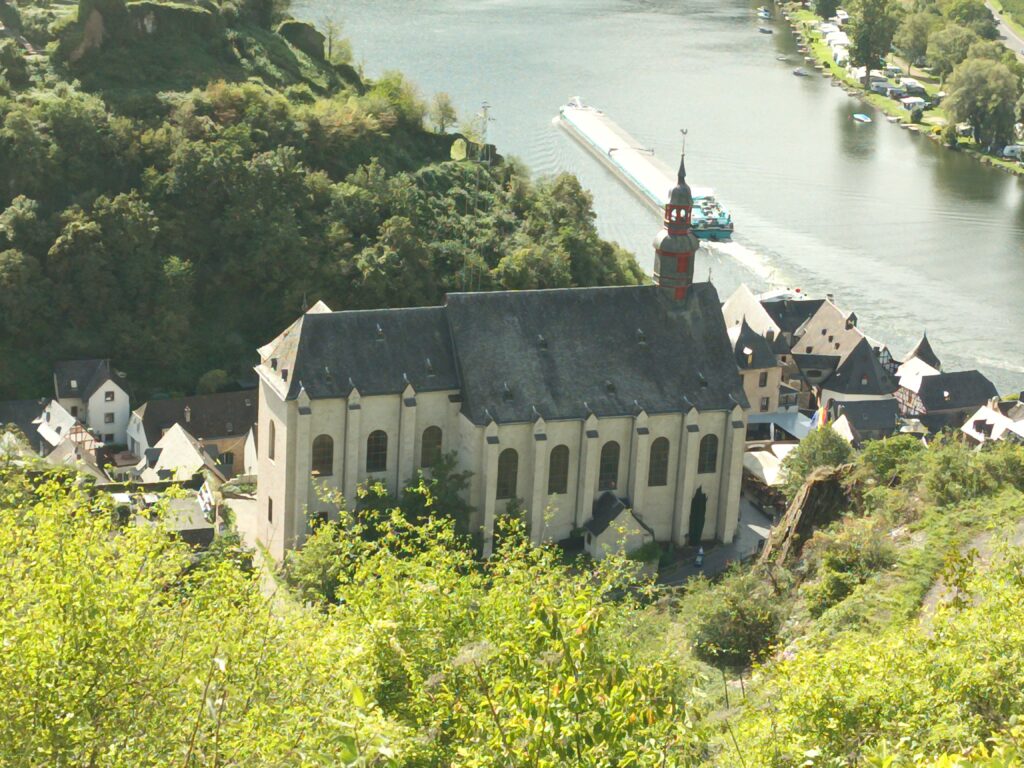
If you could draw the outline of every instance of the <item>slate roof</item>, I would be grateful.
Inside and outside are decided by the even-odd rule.
[[[459,389],[459,385],[450,332],[443,307],[431,307],[335,312],[308,314],[303,317],[289,380],[288,399],[296,397],[301,385],[311,399],[349,396],[354,386],[362,396],[403,392],[408,382],[419,392]],[[282,352],[278,370],[286,364],[287,356]]]
[[[733,346],[734,357],[739,368],[743,370],[761,369],[775,367],[777,363],[770,344],[765,338],[755,332],[744,319],[738,329]]]
[[[692,285],[684,301],[674,301],[656,286],[612,287],[449,294],[445,309],[451,329],[462,387],[463,411],[473,423],[534,421],[538,413],[546,419],[581,419],[591,412],[599,416],[630,415],[644,408],[648,413],[685,412],[691,404],[702,410],[727,410],[746,402],[724,323],[717,292],[709,282]]]
[[[937,370],[941,370],[941,362],[933,350],[929,342],[925,333],[911,352],[907,355],[906,360],[916,358]]]
[[[141,418],[148,444],[154,447],[167,429],[179,422],[196,439],[215,439],[233,435],[244,436],[256,421],[258,397],[256,389],[234,392],[220,393],[149,401],[136,409],[135,414]],[[184,410],[189,407],[189,418],[186,422]]]
[[[0,402],[0,429],[9,424],[14,425],[29,442],[34,449],[38,448],[39,438],[37,427],[33,422],[43,412],[47,400],[32,399]]]
[[[771,318],[782,331],[792,334],[805,322],[818,311],[825,301],[824,299],[803,299],[799,300],[785,299],[777,299],[770,301],[763,301],[762,305]]]
[[[604,491],[594,501],[591,519],[584,523],[583,528],[596,537],[603,533],[620,515],[623,511],[628,509],[631,515],[641,527],[653,536],[655,532],[627,506],[628,500],[619,499],[612,491]]]
[[[56,394],[57,398],[74,398],[87,399],[108,380],[114,378],[114,373],[108,359],[90,359],[84,360],[59,361],[54,364],[54,371]],[[73,381],[77,386],[72,386]]]
[[[996,388],[983,374],[976,370],[943,373],[923,378],[917,394],[927,412],[946,411],[965,409],[976,409],[998,395]]]
[[[811,384],[817,385],[832,375],[840,363],[840,357],[832,355],[798,354],[793,354],[793,360],[804,378]],[[807,375],[812,369],[820,372],[818,376]]]
[[[893,394],[898,388],[898,383],[895,377],[881,365],[870,343],[865,337],[851,350],[836,371],[822,384],[823,388],[846,395],[870,395],[875,396]]]
[[[592,412],[599,416],[636,414],[641,407],[651,413],[685,411],[693,405],[703,410],[726,410],[746,403],[716,291],[710,283],[692,285],[684,301],[674,301],[656,286],[609,287],[449,294],[443,307],[308,313],[261,351],[263,373],[279,383],[288,400],[298,396],[300,385],[311,399],[348,396],[354,387],[363,395],[401,393],[409,383],[417,391],[461,391],[463,412],[473,423],[534,421],[538,415],[548,419],[580,419]],[[283,368],[289,368],[287,385],[279,379]],[[271,358],[277,360],[277,371],[269,370]]]
[[[884,432],[887,436],[894,433],[897,427],[898,413],[898,402],[893,398],[888,399],[853,401],[842,401],[837,404],[838,415],[845,415],[851,426],[861,435],[871,432]]]

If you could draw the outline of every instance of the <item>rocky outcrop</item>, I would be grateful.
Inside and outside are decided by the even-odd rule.
[[[294,47],[316,61],[324,61],[324,52],[325,36],[310,24],[293,19],[287,19],[277,27],[276,32],[283,37]]]
[[[78,24],[78,35],[68,54],[69,61],[75,63],[91,51],[101,49],[108,41],[123,42],[161,36],[191,34],[209,36],[218,32],[219,22],[218,16],[206,8],[178,3],[155,2],[151,0],[125,3],[121,0],[81,0],[79,4]]]
[[[838,519],[849,507],[849,498],[845,483],[852,469],[852,465],[843,465],[839,467],[823,467],[812,472],[788,508],[782,520],[773,530],[762,551],[759,562],[763,564],[785,565],[800,558],[804,544],[817,529],[824,527]]]

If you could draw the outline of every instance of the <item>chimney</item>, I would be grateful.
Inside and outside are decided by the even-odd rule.
[[[190,423],[191,409],[187,404],[184,408],[184,418],[186,423]]]

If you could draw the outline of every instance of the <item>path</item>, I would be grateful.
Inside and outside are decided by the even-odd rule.
[[[931,632],[930,624],[936,610],[940,603],[948,602],[952,596],[945,582],[940,578],[932,586],[923,598],[920,613],[921,623]],[[985,531],[976,536],[969,542],[961,548],[961,552],[965,553],[973,549],[978,553],[975,562],[975,568],[988,564],[991,560],[995,550],[996,543],[994,538],[999,532]],[[1012,546],[1019,547],[1024,546],[1024,521],[1020,521],[1013,530],[1008,543]]]
[[[1002,14],[998,13],[993,7],[990,2],[986,2],[986,5],[993,14],[995,18],[1000,35],[1004,44],[1017,56],[1019,60],[1024,61],[1024,37],[1013,29],[1004,19]]]

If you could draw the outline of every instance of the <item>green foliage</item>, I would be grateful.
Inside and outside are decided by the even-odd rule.
[[[1012,141],[1016,110],[1016,104],[1022,93],[1020,77],[1016,75],[1001,61],[969,58],[956,66],[947,84],[948,95],[944,102],[944,108],[954,122],[966,122],[970,124],[976,141],[986,147],[1002,146]]]
[[[877,572],[891,567],[896,561],[896,549],[878,521],[870,518],[847,518],[833,530],[817,532],[808,544],[805,554],[815,572],[815,579],[804,584],[803,591],[811,615],[817,617],[846,598],[857,587]]]
[[[700,659],[723,669],[741,670],[756,662],[763,660],[776,641],[781,622],[781,615],[776,602],[765,585],[762,574],[756,570],[734,570],[714,584],[701,579],[693,580],[687,587],[687,612],[691,622],[690,635],[695,655]]]
[[[991,12],[982,0],[956,0],[946,9],[946,16],[954,22],[972,30],[980,37],[991,40],[998,39],[998,33],[996,24]]]
[[[895,33],[900,23],[902,11],[900,4],[892,0],[855,0],[850,11],[851,61],[858,66],[864,66],[868,71],[879,66],[890,51]]]
[[[30,79],[27,64],[18,44],[11,38],[0,38],[0,73],[5,79],[9,85],[15,88],[20,88],[29,84]]]
[[[847,463],[853,455],[853,449],[847,441],[832,429],[829,424],[824,427],[811,431],[797,447],[786,456],[782,463],[783,483],[783,491],[789,499],[793,499],[812,471],[820,467],[832,467]]]
[[[213,369],[203,374],[199,379],[196,385],[196,394],[211,394],[224,391],[230,386],[231,382],[230,378],[226,371],[219,369]]]
[[[0,375],[0,397],[33,396],[46,387],[46,369],[53,359],[115,354],[142,396],[151,389],[188,391],[203,373],[219,367],[234,377],[249,365],[252,350],[292,322],[303,306],[322,298],[335,309],[433,304],[449,290],[636,283],[644,277],[630,255],[597,237],[590,197],[568,176],[533,184],[520,166],[446,162],[450,140],[421,131],[422,106],[401,76],[387,76],[362,96],[352,91],[311,99],[311,89],[294,101],[259,83],[216,83],[187,93],[164,94],[166,117],[142,121],[115,115],[102,99],[63,84],[0,103],[0,275],[11,312],[0,315],[0,354],[18,368]],[[38,338],[53,338],[53,344],[41,348]]]
[[[927,53],[927,57],[934,73],[942,79],[948,77],[955,67],[967,58],[970,49],[979,39],[976,33],[965,27],[955,24],[949,24],[934,32],[929,38]]]
[[[911,67],[924,59],[928,48],[929,37],[938,20],[934,14],[927,12],[908,13],[902,20],[894,36],[893,44],[905,57]]]
[[[897,435],[886,439],[867,442],[858,457],[858,474],[865,475],[878,484],[892,485],[903,481],[914,460],[926,449],[920,438],[913,435]]]
[[[841,3],[837,0],[815,0],[814,5],[815,13],[824,19],[828,19],[834,16]]]

